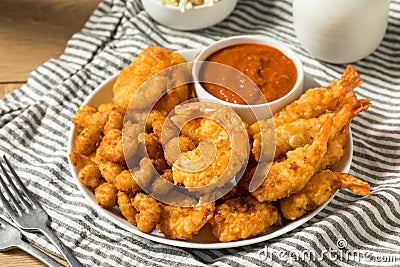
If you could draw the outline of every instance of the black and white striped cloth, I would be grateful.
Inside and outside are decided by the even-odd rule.
[[[218,25],[201,31],[183,32],[169,29],[154,22],[143,10],[139,0],[104,0],[94,12],[82,30],[74,35],[60,58],[50,60],[30,74],[28,82],[20,89],[10,94],[0,101],[0,151],[11,159],[28,187],[45,207],[52,219],[51,226],[66,245],[70,247],[83,264],[90,266],[259,266],[273,265],[294,266],[352,266],[356,265],[377,266],[400,266],[400,0],[392,0],[389,23],[384,39],[376,51],[364,59],[353,64],[366,82],[357,91],[359,97],[371,99],[373,106],[353,120],[351,126],[353,134],[354,154],[350,173],[371,184],[371,192],[369,196],[361,198],[345,190],[340,191],[329,205],[313,219],[293,231],[266,242],[239,248],[212,250],[183,249],[159,244],[134,235],[118,227],[94,211],[88,204],[75,185],[69,171],[66,150],[67,139],[71,118],[85,99],[100,83],[126,66],[147,46],[160,46],[172,50],[203,47],[220,38],[241,34],[261,34],[275,38],[286,43],[298,53],[304,64],[305,72],[322,84],[326,84],[341,75],[346,66],[329,64],[315,60],[302,49],[293,31],[290,0],[240,0],[231,16]],[[47,240],[38,235],[30,237],[36,245],[52,253],[58,254]],[[5,210],[0,209],[0,214],[6,214]]]

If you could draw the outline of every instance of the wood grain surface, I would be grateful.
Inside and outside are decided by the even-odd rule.
[[[26,81],[30,72],[51,58],[56,58],[63,53],[66,44],[72,35],[83,27],[89,16],[98,5],[101,0],[0,0],[0,99],[12,91],[21,87]],[[0,266],[3,267],[43,267],[45,265],[35,258],[21,250],[16,248],[9,251],[0,252]],[[64,260],[59,261],[66,266],[69,266]]]

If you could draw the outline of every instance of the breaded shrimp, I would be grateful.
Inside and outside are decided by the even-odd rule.
[[[342,157],[344,154],[344,148],[347,142],[349,130],[349,122],[347,125],[343,127],[343,129],[339,132],[335,138],[330,138],[328,142],[327,149],[327,151],[324,156],[316,167],[316,172],[323,171],[321,170],[328,169],[334,169],[340,161]]]
[[[114,184],[119,191],[121,191],[134,195],[142,190],[141,189],[140,187],[133,178],[130,171],[129,170],[125,170],[121,172],[115,177]]]
[[[109,111],[106,122],[104,126],[103,133],[106,134],[108,130],[115,129],[121,130],[123,125],[124,117],[125,115],[123,111],[122,111],[117,107],[113,107],[111,111]]]
[[[114,183],[114,181],[117,175],[121,173],[123,170],[124,169],[122,165],[109,161],[102,161],[97,163],[98,166],[102,176],[107,182]]]
[[[92,162],[88,156],[83,155],[76,151],[74,151],[70,153],[69,157],[71,162],[74,167],[78,170],[82,169],[82,168]]]
[[[360,86],[363,82],[359,76],[355,68],[349,65],[346,69],[341,78],[341,79],[333,81],[328,87],[313,88],[308,90],[297,100],[287,106],[273,116],[276,127],[288,122],[291,122],[301,118],[307,119],[315,117],[318,117],[324,113],[338,110],[346,103],[352,102],[355,96],[354,95],[353,89]]]
[[[115,83],[113,86],[113,91],[114,95],[113,99],[113,103],[121,108],[121,110],[125,111],[131,101],[133,96],[137,93],[142,84],[155,74],[165,69],[174,65],[186,62],[186,61],[180,54],[158,47],[149,47],[142,51],[138,56],[128,67],[122,70]],[[143,108],[147,107],[149,103],[155,100],[161,94],[165,87],[165,82],[168,82],[168,77],[159,77],[158,81],[154,84],[155,86],[145,92],[138,92],[141,94],[138,98],[136,102],[138,104],[137,108]],[[172,105],[176,103],[176,98],[182,99],[186,100],[189,95],[189,89],[187,85],[172,93],[174,99],[171,99]],[[170,106],[169,99],[171,97],[166,96],[163,104],[159,105],[167,105],[167,110]],[[181,94],[178,97],[177,94]]]
[[[122,134],[121,130],[116,129],[112,129],[106,132],[108,133],[105,135],[100,143],[99,149],[105,158],[106,159],[115,163],[125,164],[125,160],[122,141]]]
[[[132,224],[136,226],[136,217],[137,212],[133,206],[132,204],[131,197],[125,192],[121,192],[121,191],[117,193],[117,201],[119,209],[124,217]]]
[[[215,203],[210,203],[205,205],[193,207],[183,207],[177,206],[163,205],[159,227],[160,231],[167,237],[171,239],[179,239],[186,240],[190,239],[201,230],[204,225],[212,218],[214,211],[215,207]]]
[[[332,117],[333,123],[330,135],[330,139],[334,139],[342,129],[347,124],[356,116],[361,112],[366,110],[371,106],[371,102],[367,99],[361,99],[345,105],[336,113],[325,113],[317,118],[305,119],[299,119],[295,121],[283,124],[275,128],[276,136],[275,144],[276,142],[275,159],[282,157],[288,151],[311,143],[317,132],[321,124],[326,121],[327,117]],[[261,146],[265,146],[262,142],[259,132],[259,127],[252,126],[253,145],[252,152],[253,152],[256,160],[258,161],[262,150]],[[270,139],[266,139],[267,143]]]
[[[178,106],[175,110],[176,115],[171,119],[180,129],[185,123],[202,114],[199,127],[195,130],[195,134],[199,140],[203,139],[197,148],[180,155],[172,167],[174,180],[175,184],[181,184],[187,187],[200,187],[212,184],[213,187],[223,186],[235,176],[241,169],[247,160],[248,156],[248,136],[243,123],[239,117],[228,107],[209,102],[198,102]]]
[[[174,181],[173,182],[173,177],[172,170],[170,169],[165,169],[160,177],[164,179],[155,179],[152,184],[152,189],[151,187],[152,192],[154,192],[158,195],[164,195],[168,193],[172,189]]]
[[[98,187],[102,180],[100,171],[97,166],[93,163],[89,163],[79,170],[78,174],[78,178],[81,183],[86,186],[90,188],[94,189]]]
[[[88,105],[78,109],[78,110],[72,119],[73,124],[74,124],[77,131],[79,133],[85,128],[86,128],[90,126],[94,126],[98,128],[99,129],[103,129],[104,126],[107,118],[108,114],[107,112],[98,112],[97,108],[93,106]]]
[[[278,209],[267,202],[259,202],[251,196],[247,196],[243,197],[228,200],[223,204],[216,206],[214,217],[210,221],[213,235],[218,238],[219,241],[226,242],[249,238],[266,232],[269,227],[275,224],[279,224],[281,220],[278,211]]]
[[[89,155],[94,152],[97,148],[99,144],[100,140],[100,136],[102,132],[102,129],[97,127],[98,126],[89,126],[85,128],[84,128],[80,133],[75,139],[76,151],[84,155]]]
[[[98,203],[98,204],[104,208],[113,208],[117,203],[117,190],[113,184],[107,182],[102,184],[95,189],[95,197]]]
[[[326,123],[322,125],[312,144],[300,147],[287,153],[287,159],[280,162],[274,161],[268,173],[263,182],[256,190],[252,192],[252,195],[257,198],[259,202],[266,201],[273,201],[284,198],[301,190],[306,184],[315,172],[317,166],[327,151],[327,144],[332,124],[332,120],[330,117]]]
[[[313,176],[303,189],[299,192],[288,197],[280,201],[280,209],[284,217],[291,220],[294,220],[301,217],[308,211],[315,210],[324,203],[338,190],[344,188],[348,188],[354,193],[363,196],[369,195],[369,184],[358,179],[352,175],[335,172],[329,170],[325,170]]]
[[[124,153],[124,154],[127,160],[137,155],[137,153],[139,149],[139,143],[138,136],[144,131],[144,127],[142,125],[133,123],[131,121],[127,121],[124,125],[122,131],[122,142]]]
[[[135,217],[137,224],[137,228],[142,232],[147,233],[151,233],[159,222],[160,220],[161,208],[159,203],[152,197],[148,195],[142,193],[138,193],[133,200],[133,206],[138,213],[137,213]]]

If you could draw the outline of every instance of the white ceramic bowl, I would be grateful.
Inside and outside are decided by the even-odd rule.
[[[231,107],[245,122],[250,123],[255,122],[255,115],[258,120],[262,119],[266,119],[279,110],[290,103],[299,98],[302,93],[304,81],[304,77],[303,66],[295,52],[282,43],[273,39],[263,36],[245,35],[243,36],[236,36],[223,39],[212,44],[201,51],[194,61],[192,73],[195,83],[195,89],[196,97],[200,99],[212,100]],[[199,78],[199,72],[201,68],[201,62],[215,52],[224,48],[235,45],[245,43],[255,43],[268,45],[281,51],[286,56],[293,61],[297,70],[297,79],[295,84],[291,90],[284,96],[274,101],[263,104],[245,105],[231,103],[221,100],[207,92],[203,86],[198,82]]]
[[[237,0],[220,0],[210,7],[205,5],[196,6],[191,9],[188,9],[183,12],[180,11],[179,7],[161,3],[161,0],[142,0],[142,4],[146,12],[157,22],[171,28],[181,30],[196,30],[209,27],[218,23],[225,19],[234,9],[237,3]]]

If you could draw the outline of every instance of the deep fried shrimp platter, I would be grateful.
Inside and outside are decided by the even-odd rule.
[[[166,71],[172,66],[190,69],[190,65],[181,54],[158,47],[148,47],[128,67],[123,70],[101,91],[96,92],[73,116],[69,155],[69,159],[80,188],[89,201],[104,210],[107,217],[127,229],[153,240],[179,240],[191,243],[213,244],[246,240],[270,234],[303,218],[307,218],[325,206],[338,190],[347,189],[361,197],[369,194],[369,184],[347,173],[342,163],[349,164],[351,143],[349,129],[352,119],[372,106],[368,99],[358,99],[354,90],[363,83],[355,68],[348,66],[341,77],[328,85],[309,89],[298,99],[277,112],[272,118],[258,121],[248,125],[228,107],[210,103],[192,101],[192,88],[185,73],[176,72],[166,75]],[[258,165],[269,164],[268,172],[262,174],[262,184],[254,190],[250,190],[250,182],[256,174],[260,175]],[[261,137],[274,129],[275,143]],[[275,151],[272,158],[265,155],[270,152],[272,144]]]

